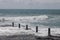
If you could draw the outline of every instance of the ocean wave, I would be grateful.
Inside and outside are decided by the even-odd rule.
[[[43,27],[39,25],[42,25],[46,27],[49,26],[47,27],[52,26],[50,27],[55,26],[60,26],[59,23],[60,25],[60,16],[55,17],[57,16],[55,15],[50,15],[52,16],[48,15],[42,15],[38,16],[24,16],[12,17],[0,17],[0,24],[4,22],[7,22],[3,24],[12,24],[10,23],[15,22],[15,23],[17,26],[19,22],[21,25],[22,26],[29,25],[30,26],[34,26],[32,27],[37,26]]]
[[[41,15],[39,16],[27,16],[21,17],[23,16],[15,17],[0,17],[0,20],[4,21],[8,20],[13,21],[37,21],[41,20],[45,20],[49,17],[46,15]]]

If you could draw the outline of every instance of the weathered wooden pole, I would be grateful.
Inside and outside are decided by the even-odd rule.
[[[26,30],[28,30],[28,25],[26,25]]]
[[[48,36],[51,36],[50,32],[50,28],[48,28]]]
[[[12,22],[12,27],[14,27],[14,22]]]
[[[36,32],[38,32],[38,26],[36,26]]]
[[[19,23],[19,27],[20,29],[20,25]]]

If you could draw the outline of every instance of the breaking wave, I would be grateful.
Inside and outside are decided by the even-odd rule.
[[[29,22],[33,21],[31,22],[36,21],[44,20],[48,19],[48,16],[46,15],[41,15],[39,16],[25,16],[21,17],[23,16],[17,17],[0,17],[0,20],[3,21],[7,20],[14,21],[29,21]]]

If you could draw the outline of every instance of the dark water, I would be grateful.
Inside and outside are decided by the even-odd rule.
[[[0,17],[11,17],[13,17],[11,18],[16,17],[14,19],[17,20],[15,21],[20,20],[21,24],[22,23],[28,24],[27,23],[32,26],[36,26],[37,25],[41,27],[60,27],[60,10],[56,9],[0,9]],[[9,18],[5,18],[7,19]],[[13,20],[12,18],[11,21],[12,20]],[[17,18],[18,17],[20,18]]]
[[[0,9],[0,13],[1,15],[0,16],[8,16],[6,15],[14,16],[12,15],[17,16],[32,16],[37,15],[35,16],[39,15],[43,15],[43,14],[47,15],[51,14],[49,15],[60,15],[60,10],[56,9]]]

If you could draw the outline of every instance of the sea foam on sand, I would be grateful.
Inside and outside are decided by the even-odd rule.
[[[47,36],[48,34],[48,28],[39,28],[39,30],[37,34],[35,31],[36,30],[35,27],[31,27],[30,30],[26,30],[25,27],[17,28],[19,27],[0,27],[0,36],[5,36],[18,35],[23,35],[21,34],[25,35],[26,34],[27,35],[32,34],[36,36]],[[60,32],[59,33],[60,29],[60,28],[51,28],[51,35],[58,36],[59,36]]]

